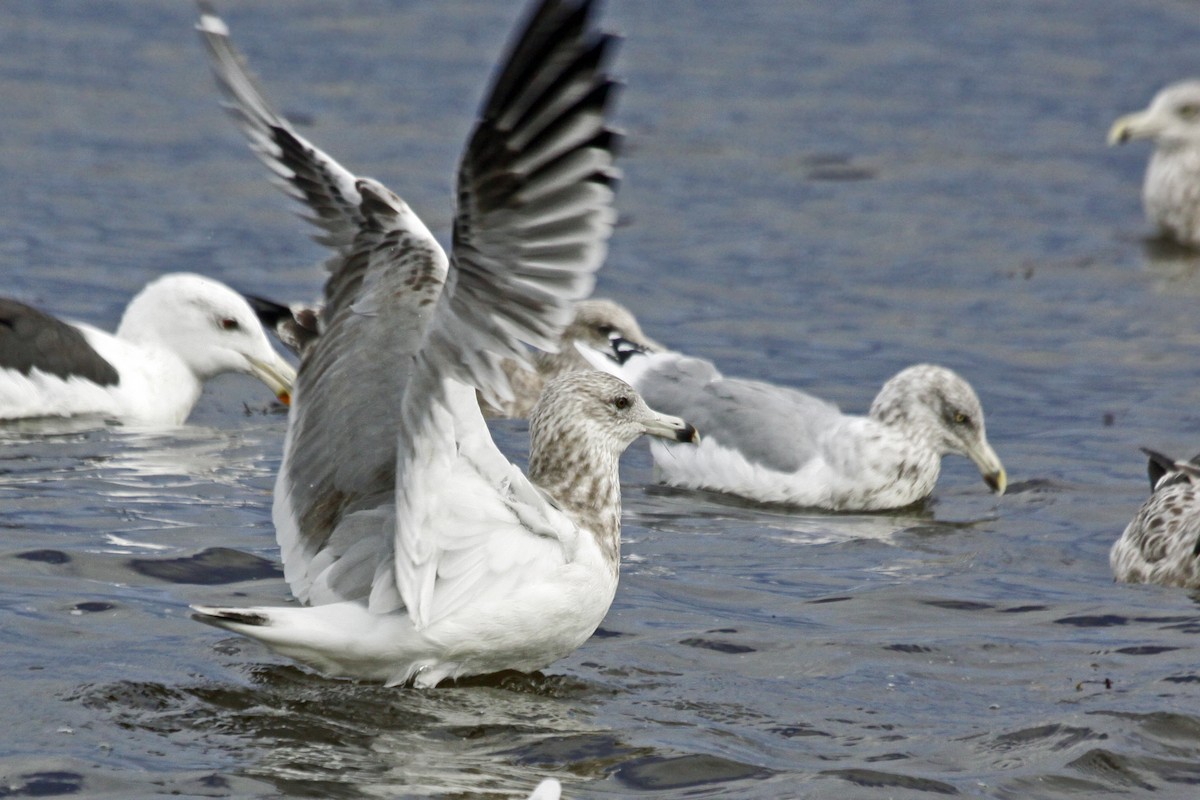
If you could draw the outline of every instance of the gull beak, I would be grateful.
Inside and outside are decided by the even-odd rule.
[[[1007,475],[1002,463],[997,455],[986,440],[981,440],[978,445],[968,451],[967,455],[977,467],[986,485],[997,495],[1003,495],[1007,486]]]
[[[696,444],[701,440],[697,428],[680,418],[663,414],[650,410],[650,417],[644,424],[646,434],[679,442]]]
[[[291,397],[296,378],[296,372],[294,368],[276,354],[274,361],[266,362],[247,355],[250,373],[266,384],[283,404],[290,406]]]
[[[1142,111],[1123,116],[1115,121],[1108,133],[1107,142],[1110,146],[1122,144],[1135,139],[1152,138],[1159,133],[1159,127],[1153,116],[1147,111]]]

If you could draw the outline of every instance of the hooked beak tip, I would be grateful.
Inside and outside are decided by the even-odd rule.
[[[700,435],[697,429],[689,423],[685,423],[685,427],[676,434],[676,438],[678,442],[697,444],[700,442]]]
[[[986,485],[998,496],[1004,494],[1007,486],[1007,477],[1004,469],[982,475]]]

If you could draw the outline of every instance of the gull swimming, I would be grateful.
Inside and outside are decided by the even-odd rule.
[[[700,446],[687,449],[651,442],[657,475],[669,485],[722,492],[756,501],[840,511],[871,511],[904,507],[927,497],[935,487],[943,454],[961,454],[973,460],[987,485],[999,495],[1006,489],[1006,472],[986,438],[983,411],[973,388],[948,368],[926,364],[906,368],[885,383],[866,416],[844,415],[836,405],[795,389],[757,381],[724,377],[710,361],[673,352],[650,353],[616,337],[606,352],[580,348],[591,364],[623,379],[635,387],[652,407],[687,418],[705,433]]]
[[[1197,481],[1200,477],[1200,455],[1187,462],[1176,461],[1157,452],[1142,449],[1149,456],[1148,469],[1152,492],[1110,551],[1110,565],[1116,580],[1133,583],[1150,583],[1200,590],[1200,495],[1197,491]]]
[[[1142,192],[1145,215],[1161,236],[1192,247],[1200,247],[1200,80],[1187,80],[1172,84],[1159,91],[1146,109],[1119,118],[1112,126],[1108,135],[1109,145],[1119,144],[1138,139],[1151,139],[1155,146],[1146,171]]]
[[[225,372],[252,375],[268,386],[283,402],[288,402],[296,371],[272,348],[252,309],[236,291],[214,280],[188,273],[173,273],[155,279],[130,301],[114,334],[83,323],[65,321],[16,300],[0,298],[0,421],[45,417],[92,416],[129,423],[176,426],[184,422],[200,396],[204,382]]]
[[[695,441],[696,430],[682,420],[653,412],[630,386],[601,372],[573,372],[549,381],[531,415],[528,477],[503,456],[492,440],[475,395],[510,400],[501,359],[524,357],[526,346],[552,349],[571,317],[572,304],[589,292],[614,222],[614,137],[606,122],[615,83],[602,71],[616,39],[591,28],[591,1],[543,0],[528,17],[494,79],[460,162],[450,258],[405,202],[374,180],[355,177],[304,139],[268,106],[231,46],[226,25],[206,6],[199,25],[221,84],[260,151],[289,185],[330,211],[319,218],[335,251],[324,299],[323,330],[302,361],[272,511],[288,584],[303,607],[195,608],[199,620],[251,637],[331,675],[427,687],[461,676],[543,668],[583,644],[606,615],[617,585],[620,537],[619,455],[640,434]]]

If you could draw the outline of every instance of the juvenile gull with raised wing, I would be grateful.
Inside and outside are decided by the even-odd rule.
[[[311,204],[335,251],[322,314],[324,329],[303,359],[275,495],[274,516],[287,582],[305,608],[197,608],[199,619],[264,641],[276,650],[336,675],[431,687],[448,678],[508,669],[537,670],[566,655],[589,637],[607,612],[618,580],[620,501],[616,460],[628,444],[642,432],[688,442],[697,437],[690,424],[652,412],[628,384],[594,372],[574,372],[549,382],[531,418],[529,477],[507,461],[492,442],[475,393],[503,401],[511,398],[501,360],[525,357],[526,345],[551,349],[572,317],[572,304],[589,292],[613,225],[614,137],[605,124],[614,85],[602,68],[615,40],[590,29],[591,1],[543,0],[528,18],[491,86],[459,168],[451,258],[402,200],[373,180],[355,177],[299,136],[265,102],[232,49],[224,23],[207,10],[199,24],[223,86],[264,158]]]

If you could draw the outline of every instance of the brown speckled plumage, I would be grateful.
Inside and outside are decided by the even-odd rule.
[[[530,417],[531,445],[528,472],[529,479],[544,490],[583,527],[593,532],[615,572],[619,559],[621,503],[618,467],[619,457],[634,440],[647,431],[646,424],[656,416],[632,387],[617,378],[595,371],[587,370],[566,373],[548,381]]]
[[[1136,583],[1150,583],[1194,589],[1200,589],[1200,499],[1196,483],[1200,475],[1200,456],[1190,462],[1175,462],[1157,453],[1146,451],[1150,457],[1152,492],[1110,551],[1110,565],[1117,581]]]

